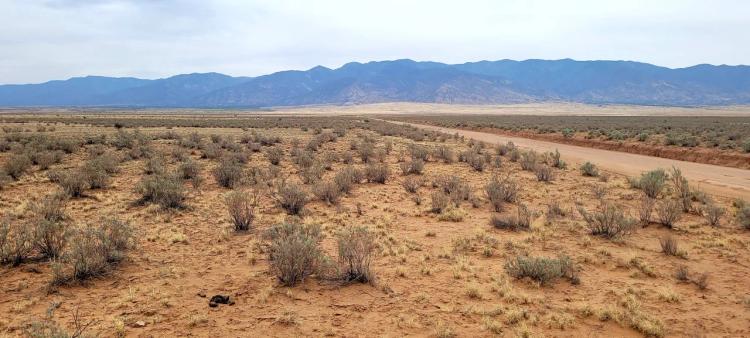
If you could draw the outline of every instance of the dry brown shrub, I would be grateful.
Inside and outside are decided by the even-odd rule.
[[[337,238],[338,250],[338,256],[341,278],[348,282],[372,283],[375,281],[375,277],[370,268],[376,246],[375,237],[366,227],[351,227],[339,233]]]
[[[259,194],[253,191],[237,190],[229,193],[225,198],[225,203],[236,231],[249,231],[253,226],[253,222],[255,219],[255,208],[257,205],[259,198]]]

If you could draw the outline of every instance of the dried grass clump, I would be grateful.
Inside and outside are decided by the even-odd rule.
[[[9,217],[3,217],[0,221],[0,264],[8,264],[16,266],[24,262],[32,252],[34,248],[33,244],[34,236],[33,229],[26,224],[19,222],[12,222]]]
[[[485,192],[495,212],[501,212],[505,203],[514,203],[518,198],[519,184],[507,177],[503,179],[496,176],[491,179],[491,180],[485,187]]]
[[[554,173],[551,167],[547,165],[542,164],[538,164],[534,169],[534,172],[536,176],[538,181],[545,182],[549,182],[553,180],[554,178]]]
[[[657,218],[657,222],[671,229],[677,221],[681,218],[682,214],[682,206],[680,202],[673,200],[666,200],[657,205],[656,212]]]
[[[414,143],[412,143],[408,145],[408,150],[412,159],[413,160],[414,160],[418,159],[423,161],[424,162],[428,161],[430,153],[428,148],[422,145]]]
[[[69,234],[68,228],[68,224],[64,222],[67,218],[65,212],[65,197],[59,194],[54,194],[46,197],[39,201],[32,204],[31,209],[32,214],[31,223],[33,235],[33,245],[42,256],[50,258],[56,258],[60,256],[67,242],[67,238]]]
[[[109,181],[110,177],[104,167],[98,165],[98,162],[88,161],[78,170],[78,175],[86,182],[86,186],[91,189],[101,189],[105,188],[109,185]]]
[[[579,206],[578,210],[586,222],[592,235],[604,237],[610,239],[617,239],[629,234],[634,230],[635,220],[625,215],[622,208],[612,203],[603,203],[600,208],[601,210],[592,212],[588,212],[584,208]]]
[[[721,219],[724,215],[726,213],[726,209],[717,205],[713,202],[708,202],[703,209],[703,214],[706,219],[711,226],[717,227],[721,224]]]
[[[651,217],[656,201],[656,200],[646,195],[644,195],[641,200],[639,207],[639,218],[641,225],[646,226],[651,222]]]
[[[455,152],[449,147],[445,145],[441,145],[435,149],[432,156],[436,159],[441,160],[445,163],[453,163],[455,160],[455,156],[456,158]]]
[[[402,185],[407,192],[412,193],[416,193],[423,183],[423,179],[416,177],[406,177],[403,182]]]
[[[194,178],[200,177],[201,171],[202,169],[199,163],[191,159],[187,159],[178,165],[177,171],[182,179],[189,180],[196,179]]]
[[[414,159],[409,162],[404,162],[400,163],[400,168],[403,175],[407,175],[412,174],[421,175],[424,169],[425,162],[420,159]]]
[[[111,218],[104,218],[97,225],[83,227],[75,230],[71,236],[69,243],[69,247],[60,260],[53,264],[53,275],[51,285],[60,285],[83,281],[91,278],[100,276],[108,272],[123,260],[128,250],[135,246],[136,240],[134,229],[126,222]]]
[[[506,216],[498,215],[493,215],[490,222],[492,226],[498,229],[505,229],[514,231],[523,230],[530,230],[533,217],[533,213],[524,205],[519,205],[516,214]]]
[[[291,215],[299,215],[308,201],[308,195],[302,186],[292,182],[282,181],[277,185],[276,192],[274,197],[281,208]]]
[[[268,231],[267,235],[270,239],[269,254],[271,270],[283,286],[293,286],[303,281],[309,276],[319,271],[324,256],[320,248],[320,242],[323,238],[319,225],[304,225],[293,223],[284,223],[275,226]]]
[[[347,166],[337,172],[333,179],[336,184],[342,193],[350,193],[354,185],[360,183],[364,179],[364,175],[362,171],[352,166]]]
[[[340,197],[342,192],[339,186],[333,181],[328,180],[315,183],[312,188],[312,192],[315,197],[320,200],[325,202],[329,205],[338,203]]]
[[[140,203],[152,202],[159,205],[163,208],[179,208],[183,207],[185,196],[184,188],[182,180],[176,175],[165,174],[161,175],[155,175],[144,177],[136,188],[136,192],[141,195]]]
[[[28,171],[32,164],[31,160],[28,155],[22,154],[14,154],[9,156],[3,166],[3,171],[8,175],[15,180],[18,180],[22,175]]]
[[[225,203],[236,231],[247,231],[252,228],[255,217],[255,208],[258,202],[259,196],[257,192],[238,190],[229,193],[225,198]]]
[[[465,158],[465,162],[471,166],[474,170],[478,172],[482,172],[483,171],[485,167],[487,162],[485,158],[485,157],[478,153],[473,152],[469,152],[466,156]]]
[[[390,174],[390,170],[387,164],[382,163],[378,164],[374,163],[370,163],[365,168],[365,176],[368,182],[372,182],[376,183],[385,184]]]
[[[682,206],[684,212],[689,212],[692,207],[692,192],[689,185],[688,181],[682,174],[680,169],[673,167],[672,172],[671,178],[674,186],[677,199],[681,202]]]
[[[275,146],[273,147],[269,147],[266,151],[265,153],[266,157],[271,164],[275,165],[279,165],[282,159],[283,159],[284,153],[283,149],[280,147]]]
[[[578,284],[580,282],[576,268],[570,258],[566,256],[561,256],[557,258],[535,257],[523,256],[519,256],[505,264],[505,268],[509,275],[517,279],[521,279],[527,277],[543,285],[545,285],[557,278],[566,278],[574,284]]]
[[[214,177],[219,185],[226,188],[233,188],[240,185],[243,181],[244,176],[243,165],[228,158],[223,158],[218,165],[212,172]]]
[[[735,218],[738,225],[743,228],[747,230],[750,230],[750,207],[749,205],[745,205],[739,209]]]
[[[529,171],[534,171],[537,166],[538,160],[539,162],[538,155],[535,151],[527,151],[521,154],[520,163],[522,170]]]
[[[659,240],[662,251],[665,255],[681,257],[686,257],[687,253],[679,249],[678,241],[674,236],[668,235],[663,237]]]
[[[458,207],[449,206],[441,212],[438,216],[438,220],[442,221],[459,222],[463,220],[467,213],[462,209]]]
[[[350,282],[371,283],[375,282],[375,277],[370,268],[376,246],[375,237],[366,227],[356,226],[358,227],[351,227],[339,233],[337,237],[338,257],[339,266],[341,277],[344,281]]]
[[[57,173],[53,176],[62,189],[65,194],[70,197],[74,197],[74,198],[83,196],[84,191],[88,188],[88,184],[85,177],[84,177],[77,172],[70,170],[65,171]]]
[[[431,207],[430,211],[434,213],[441,213],[447,209],[451,205],[451,201],[450,197],[441,191],[436,191],[431,194]]]
[[[146,160],[144,168],[144,173],[148,175],[159,174],[164,174],[166,171],[166,160],[161,153],[156,153],[158,154],[153,154]]]

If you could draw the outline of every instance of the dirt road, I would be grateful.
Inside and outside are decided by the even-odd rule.
[[[605,170],[630,176],[638,175],[643,172],[657,168],[669,169],[673,166],[681,169],[683,173],[693,185],[702,189],[711,194],[728,197],[738,197],[750,199],[750,170],[741,169],[704,164],[619,152],[521,138],[498,135],[494,134],[409,123],[402,123],[429,130],[441,131],[452,134],[457,133],[466,137],[495,144],[511,141],[519,147],[543,152],[558,149],[566,161],[577,164],[589,161]],[[388,121],[394,123],[402,122]]]

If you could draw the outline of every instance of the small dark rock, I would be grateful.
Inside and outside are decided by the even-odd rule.
[[[234,301],[228,296],[220,295],[216,295],[210,298],[209,305],[211,307],[217,307],[219,303],[220,304],[225,304],[234,305]]]

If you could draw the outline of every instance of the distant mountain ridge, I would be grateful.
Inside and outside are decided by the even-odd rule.
[[[704,105],[750,104],[750,66],[702,65],[674,69],[630,61],[529,60],[522,61],[504,60],[449,64],[434,62],[419,62],[406,59],[363,63],[352,62],[335,69],[318,66],[305,71],[284,71],[257,77],[233,77],[217,73],[194,73],[153,80],[91,76],[24,85],[0,85],[0,106],[122,106],[145,107],[212,107],[216,108],[281,106],[323,104],[354,104],[388,102],[419,102],[434,103],[491,104],[560,101],[603,104]]]

